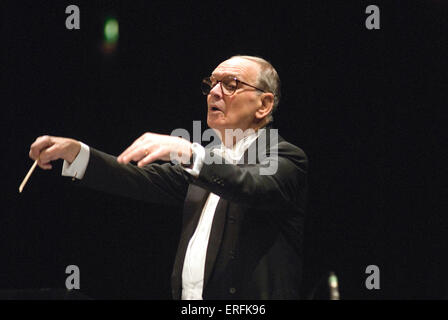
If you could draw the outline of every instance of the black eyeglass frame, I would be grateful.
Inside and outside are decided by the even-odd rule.
[[[210,77],[206,77],[202,80],[201,84],[207,84],[206,91],[204,91],[204,87],[202,87],[202,92],[204,95],[208,95],[213,87],[218,83],[220,84],[223,94],[229,96],[234,95],[237,90],[239,86],[240,83],[246,85],[264,93],[266,93],[266,91],[262,89],[256,87],[252,85],[240,80],[237,78],[233,76],[227,76],[220,80],[216,80],[216,84],[212,85],[213,83],[211,80],[212,76],[208,76]],[[236,85],[234,91],[230,94],[226,94],[224,89],[222,86],[222,81],[225,79],[230,79],[236,81]],[[229,91],[228,89],[225,90]]]

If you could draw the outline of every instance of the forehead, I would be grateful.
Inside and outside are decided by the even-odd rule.
[[[247,59],[239,58],[233,58],[220,63],[212,73],[212,75],[218,78],[228,75],[232,75],[242,80],[256,80],[258,73],[259,67],[257,63],[253,61]]]

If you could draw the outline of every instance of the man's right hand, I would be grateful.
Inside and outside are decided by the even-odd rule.
[[[60,159],[64,159],[71,164],[79,153],[81,146],[80,142],[73,139],[60,137],[55,137],[46,135],[37,138],[35,142],[31,145],[29,154],[30,158],[34,160],[38,159],[38,166],[45,170],[52,169],[52,165],[49,162]]]

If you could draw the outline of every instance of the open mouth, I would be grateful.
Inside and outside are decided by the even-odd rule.
[[[215,106],[211,106],[210,110],[213,111],[221,111],[221,109],[219,109],[219,108]]]

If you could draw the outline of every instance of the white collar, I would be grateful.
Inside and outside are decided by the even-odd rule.
[[[237,143],[232,146],[232,148],[227,148],[223,143],[218,147],[214,150],[219,152],[222,156],[231,162],[235,163],[240,160],[244,153],[249,147],[259,136],[260,130],[254,131],[240,139]]]

